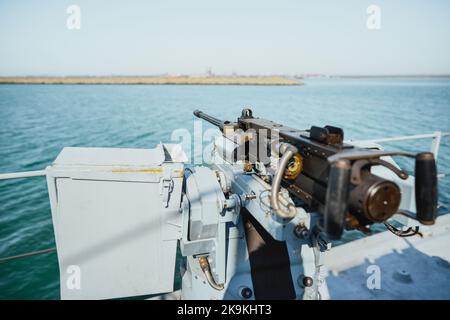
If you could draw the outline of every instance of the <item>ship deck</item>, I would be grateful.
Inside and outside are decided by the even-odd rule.
[[[416,236],[405,238],[397,237],[388,231],[377,234],[336,247],[329,251],[325,259],[325,264],[328,271],[327,282],[331,299],[354,299],[375,300],[386,299],[409,300],[442,299],[450,299],[450,214],[438,217],[435,225],[422,229],[423,237]],[[380,283],[379,288],[369,289],[367,285],[368,279],[370,284],[374,284],[372,276],[375,268],[371,265],[379,266]]]
[[[436,225],[422,228],[423,237],[417,236],[405,238],[398,237],[388,231],[380,233],[357,240],[332,248],[325,257],[325,267],[328,273],[327,282],[330,298],[334,300],[416,300],[439,299],[450,299],[450,213],[437,218]],[[373,283],[374,265],[379,268],[380,286],[375,288],[369,289],[367,282]],[[153,298],[152,299],[172,300],[180,298],[180,290]]]

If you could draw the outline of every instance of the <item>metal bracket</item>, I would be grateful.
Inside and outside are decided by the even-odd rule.
[[[373,166],[380,165],[385,167],[395,173],[401,180],[406,180],[409,176],[407,172],[398,168],[392,164],[388,162],[381,159],[362,159],[356,161],[352,167],[351,174],[351,182],[354,184],[360,184],[362,181],[361,174],[361,170],[364,166],[369,165]]]
[[[170,194],[172,193],[174,185],[174,183],[172,179],[168,179],[164,178],[163,180],[162,178],[162,191],[164,207],[167,208],[169,203],[170,198]]]

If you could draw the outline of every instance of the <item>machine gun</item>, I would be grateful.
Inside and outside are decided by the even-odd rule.
[[[399,179],[406,180],[409,174],[394,164],[383,159],[388,156],[402,156],[415,158],[415,200],[418,214],[413,218],[424,224],[434,224],[437,208],[437,176],[434,155],[428,151],[415,154],[404,152],[391,152],[357,147],[344,143],[344,132],[341,128],[330,126],[321,127],[313,126],[308,130],[299,130],[275,123],[270,120],[254,117],[251,109],[244,109],[236,122],[222,121],[198,110],[194,111],[194,115],[218,127],[227,137],[236,138],[234,135],[244,136],[243,143],[234,150],[234,161],[242,160],[246,162],[246,171],[254,170],[272,185],[270,201],[273,210],[283,218],[292,218],[295,213],[295,208],[291,205],[285,210],[280,206],[278,196],[280,185],[286,188],[295,199],[301,200],[301,206],[307,211],[318,211],[324,216],[321,225],[329,239],[339,239],[345,226],[360,228],[370,224],[384,222],[398,212],[401,200],[401,190],[395,182],[371,173],[371,167],[382,166],[393,172]],[[282,156],[277,170],[259,170],[261,163],[266,167],[270,166],[269,156],[277,153]]]
[[[218,127],[223,133],[214,142],[209,166],[187,166],[187,158],[179,144],[159,144],[155,149],[65,148],[46,170],[60,269],[62,299],[112,298],[169,292],[173,289],[177,242],[181,250],[180,268],[182,280],[181,299],[327,299],[329,295],[322,266],[326,253],[331,247],[331,240],[341,238],[344,228],[355,228],[365,231],[374,223],[384,222],[389,230],[400,236],[415,235],[419,226],[435,223],[437,207],[437,181],[435,160],[432,153],[386,152],[374,144],[352,145],[344,142],[343,130],[333,126],[312,127],[308,130],[300,130],[255,117],[250,109],[244,109],[236,122],[222,121],[197,110],[194,114]],[[415,179],[395,163],[393,156],[404,156],[415,158]],[[396,229],[386,221],[394,218],[414,232]],[[80,289],[73,284],[73,267],[82,273]],[[407,215],[406,223],[399,220],[396,214]]]

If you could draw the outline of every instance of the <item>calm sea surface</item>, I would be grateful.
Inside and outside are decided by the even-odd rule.
[[[450,80],[313,80],[300,87],[218,86],[77,85],[0,85],[0,173],[43,169],[53,161],[64,146],[152,148],[161,141],[169,142],[173,129],[184,128],[193,131],[193,110],[198,108],[224,119],[234,120],[244,106],[251,106],[256,115],[302,129],[315,125],[334,125],[344,128],[346,139],[364,139],[445,131],[450,131]],[[45,177],[0,181],[0,257],[53,247],[54,238]],[[59,273],[55,252],[0,264],[0,298],[37,299],[59,299]],[[450,139],[443,139],[438,160],[439,173],[450,173]],[[443,178],[439,184],[441,211],[448,211],[450,199],[450,178]],[[388,148],[400,148],[404,150],[429,150],[430,140],[392,144]],[[362,236],[359,232],[348,232],[344,242]],[[410,163],[401,163],[409,168]],[[175,287],[179,287],[178,276]]]

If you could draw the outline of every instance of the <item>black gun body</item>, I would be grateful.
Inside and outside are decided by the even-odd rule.
[[[329,157],[341,152],[353,151],[357,152],[370,150],[355,147],[344,143],[330,144],[317,141],[311,138],[309,132],[300,130],[282,125],[266,119],[256,118],[239,118],[238,125],[243,131],[254,130],[257,134],[264,129],[269,139],[275,137],[296,146],[303,160],[303,168],[300,174],[293,180],[283,179],[283,186],[287,188],[291,194],[297,198],[302,200],[308,210],[313,210],[322,213],[325,206],[330,168]],[[379,219],[375,215],[370,213],[367,209],[370,203],[365,206],[366,199],[369,195],[371,186],[384,183],[385,180],[370,173],[370,168],[363,168],[364,173],[363,176],[367,177],[365,188],[356,188],[355,184],[349,186],[350,193],[348,211],[363,225],[372,223]],[[258,161],[261,154],[257,148],[247,148],[249,153],[252,150],[258,150],[258,154],[248,154],[246,158],[250,161],[257,159]],[[399,203],[400,199],[394,199],[394,203]],[[389,214],[392,215],[395,209]],[[364,189],[363,193],[360,189]]]
[[[325,194],[329,173],[329,164],[327,158],[344,149],[351,149],[355,147],[348,145],[332,146],[311,140],[308,136],[308,132],[284,126],[269,120],[257,118],[250,118],[248,119],[239,119],[239,127],[245,131],[252,129],[258,133],[261,130],[266,130],[269,139],[275,136],[297,147],[303,159],[303,167],[302,171],[293,183],[290,181],[283,181],[289,184],[289,190],[309,205],[313,205],[315,200],[322,204],[325,202]],[[250,154],[247,156],[251,159],[259,158],[261,154],[259,151],[257,155]],[[248,148],[248,152],[257,149]]]
[[[401,152],[387,152],[382,150],[357,147],[343,143],[344,134],[342,129],[330,126],[320,127],[313,126],[308,130],[300,130],[282,125],[266,119],[254,118],[251,109],[243,109],[241,117],[236,122],[222,121],[197,110],[193,114],[219,127],[226,136],[238,129],[249,133],[244,136],[246,142],[235,149],[235,160],[245,160],[252,164],[257,162],[263,163],[270,173],[270,158],[274,140],[290,144],[298,150],[298,155],[294,155],[284,174],[282,185],[289,190],[294,199],[300,199],[306,210],[323,213],[325,217],[325,232],[332,238],[336,239],[341,236],[343,227],[342,219],[348,222],[347,226],[359,228],[375,222],[384,222],[397,212],[400,206],[401,192],[397,184],[371,173],[371,166],[380,165],[392,171],[401,179],[406,179],[409,175],[381,158],[385,156],[404,156],[416,158],[416,179],[415,188],[418,220],[426,224],[433,224],[436,218],[437,204],[437,177],[435,160],[433,154],[428,152],[416,154]],[[299,169],[292,175],[292,168]],[[266,174],[265,178],[270,179]]]

